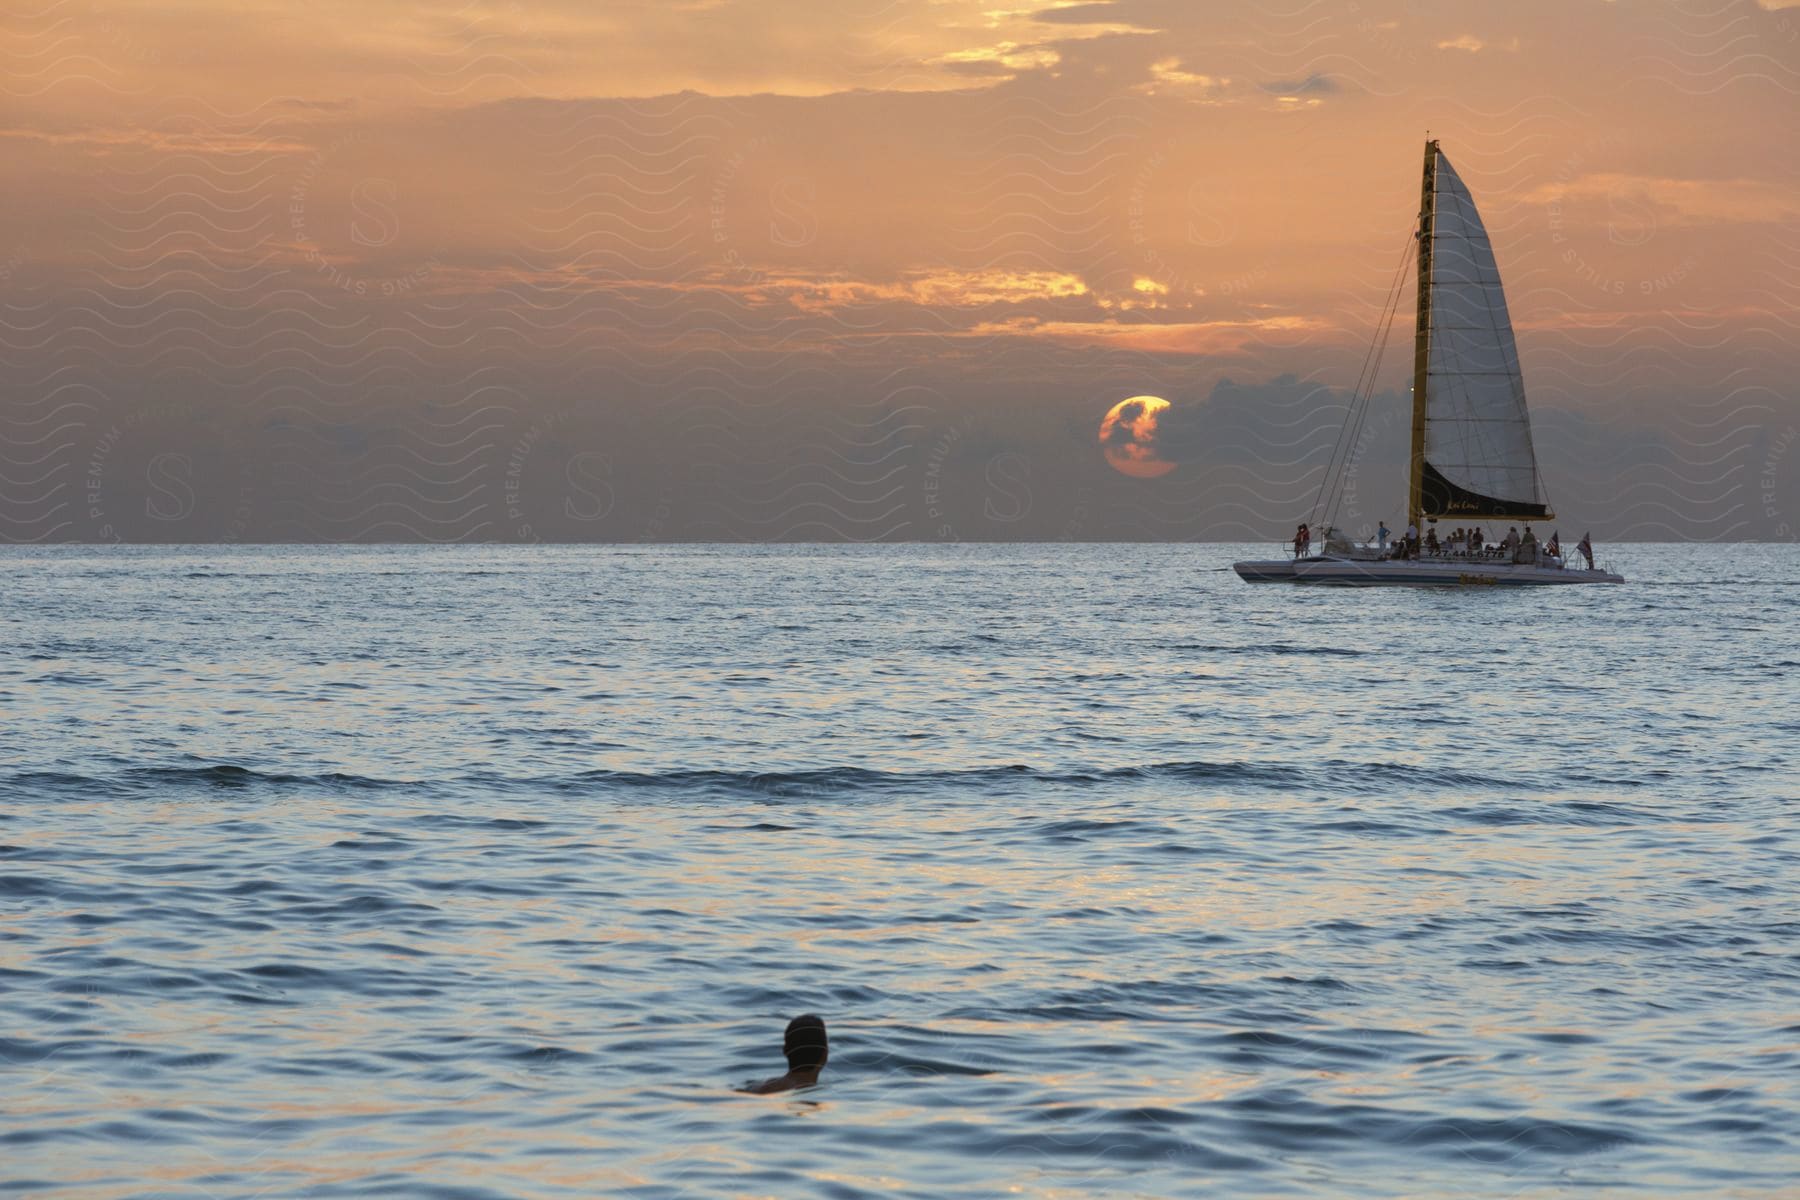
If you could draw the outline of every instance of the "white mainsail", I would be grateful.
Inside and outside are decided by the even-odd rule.
[[[1539,518],[1549,515],[1538,473],[1515,340],[1492,247],[1469,190],[1434,141],[1435,165],[1430,221],[1429,276],[1421,284],[1429,288],[1422,475],[1419,501],[1424,516],[1470,515]]]

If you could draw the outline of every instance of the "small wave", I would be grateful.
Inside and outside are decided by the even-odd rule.
[[[1602,1153],[1633,1144],[1639,1139],[1620,1128],[1523,1116],[1498,1117],[1433,1113],[1368,1104],[1328,1104],[1311,1101],[1287,1088],[1266,1093],[1252,1094],[1227,1102],[1227,1108],[1240,1117],[1239,1128],[1253,1145],[1280,1153],[1313,1150],[1352,1139],[1380,1143],[1415,1154],[1429,1154],[1460,1162],[1515,1163],[1528,1156],[1564,1158]]]
[[[91,797],[97,795],[120,796],[185,786],[233,789],[272,785],[289,785],[336,790],[417,786],[408,782],[378,779],[338,772],[312,774],[260,771],[233,764],[211,764],[202,766],[143,766],[126,768],[112,775],[94,775],[63,771],[27,771],[0,777],[6,785],[37,795]]]
[[[1623,805],[1587,801],[1570,801],[1561,803],[1541,803],[1526,807],[1511,805],[1460,805],[1439,810],[1438,816],[1477,825],[1496,826],[1563,824],[1593,827],[1631,824],[1655,819],[1653,813]]]
[[[845,1065],[889,1073],[898,1073],[918,1077],[979,1077],[994,1074],[992,1069],[966,1063],[901,1053],[880,1055],[863,1053],[833,1057],[833,1062],[841,1062]]]
[[[1366,656],[1367,651],[1346,647],[1326,645],[1301,645],[1285,642],[1234,645],[1206,643],[1175,643],[1167,648],[1177,651],[1205,653],[1249,655],[1289,655],[1347,657]]]
[[[1350,794],[1390,794],[1395,788],[1489,790],[1496,778],[1450,768],[1383,762],[1364,763],[1330,759],[1288,763],[1192,760],[1109,766],[1000,764],[904,771],[845,765],[770,771],[694,768],[642,771],[599,769],[564,775],[512,775],[476,772],[421,779],[378,778],[348,772],[260,769],[232,763],[130,766],[109,774],[39,770],[0,776],[0,784],[46,796],[129,796],[169,790],[285,788],[331,792],[396,789],[524,794],[544,793],[671,792],[702,796],[827,797],[969,788],[1000,795],[1036,786],[1091,787],[1139,782],[1190,784],[1259,790],[1317,789]],[[1558,820],[1598,824],[1641,819],[1645,814],[1615,805],[1575,802],[1559,806],[1561,815],[1469,808],[1448,811],[1477,823],[1507,823],[1512,820]],[[1515,778],[1504,781],[1515,790],[1536,790],[1533,780]],[[1556,788],[1577,780],[1566,776],[1542,781],[1545,788]]]
[[[312,774],[260,771],[234,764],[226,763],[187,767],[156,766],[132,768],[123,773],[127,779],[159,783],[198,783],[219,787],[243,787],[255,784],[310,784],[347,788],[405,786],[398,781],[385,780],[338,772]]]
[[[943,787],[1007,788],[1022,785],[1090,785],[1137,780],[1211,781],[1279,786],[1295,782],[1302,774],[1295,768],[1277,765],[1192,761],[1151,764],[1144,766],[1043,768],[1014,764],[917,771],[889,771],[847,766],[775,772],[740,772],[721,770],[678,770],[658,772],[589,771],[573,778],[520,781],[565,790],[618,788],[689,790],[781,796],[820,796],[846,793],[906,791]]]
[[[886,771],[850,766],[773,772],[690,769],[646,772],[599,770],[552,776],[508,776],[483,772],[422,779],[386,779],[339,771],[305,772],[255,769],[235,764],[130,767],[111,773],[44,771],[0,773],[0,790],[45,800],[154,799],[223,792],[276,796],[401,791],[422,797],[509,796],[523,800],[548,793],[597,797],[637,794],[726,799],[852,799],[936,792],[972,792],[996,796],[1016,795],[1040,787],[1094,788],[1138,782],[1204,784],[1223,789],[1282,790],[1306,785],[1311,774],[1299,768],[1266,764],[1192,761],[1105,768],[1039,768],[1019,764],[920,771]],[[1045,836],[1079,839],[1110,831],[1108,824],[1077,821],[1041,829]],[[350,851],[393,850],[401,845],[386,839],[339,838],[333,848]],[[481,817],[477,823],[496,829],[525,831],[542,827],[544,822],[512,817]],[[791,827],[769,823],[737,827],[754,832],[782,832]],[[1125,821],[1111,832],[1163,833]]]
[[[1050,836],[1078,836],[1091,833],[1106,834],[1117,832],[1136,832],[1172,835],[1174,831],[1163,825],[1129,819],[1115,820],[1081,819],[1069,819],[1047,823],[1039,827],[1037,832]]]

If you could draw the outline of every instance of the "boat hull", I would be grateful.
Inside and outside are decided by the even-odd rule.
[[[1623,577],[1606,571],[1541,565],[1425,560],[1358,560],[1319,556],[1297,559],[1235,562],[1234,571],[1247,582],[1285,582],[1331,586],[1478,587],[1511,586],[1551,586],[1599,583],[1624,583]]]

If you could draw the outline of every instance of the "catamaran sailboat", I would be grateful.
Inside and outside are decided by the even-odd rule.
[[[1293,559],[1236,562],[1234,570],[1246,581],[1378,586],[1527,585],[1624,582],[1621,576],[1603,570],[1575,568],[1537,543],[1528,524],[1553,518],[1538,472],[1515,340],[1491,243],[1470,193],[1434,140],[1426,142],[1416,252],[1417,299],[1414,350],[1408,516],[1414,537],[1402,537],[1393,545],[1357,545],[1332,526],[1387,337],[1402,296],[1406,255],[1397,274],[1313,515],[1322,513],[1323,549],[1315,554],[1298,544]],[[1442,518],[1470,527],[1512,521],[1526,524],[1527,536],[1503,549],[1463,538],[1439,541],[1434,524]]]

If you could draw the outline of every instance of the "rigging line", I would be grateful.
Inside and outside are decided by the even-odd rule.
[[[1372,346],[1372,358],[1366,356],[1364,374],[1359,377],[1358,388],[1361,398],[1346,416],[1345,440],[1342,460],[1336,464],[1336,482],[1331,489],[1323,516],[1325,528],[1328,536],[1347,484],[1351,463],[1357,452],[1360,435],[1372,406],[1373,390],[1403,295],[1406,269],[1412,258],[1412,246],[1404,245],[1400,266]]]
[[[1365,357],[1344,423],[1335,442],[1319,491],[1309,515],[1309,521],[1317,519],[1328,494],[1327,490],[1335,473],[1339,473],[1347,464],[1349,452],[1355,439],[1346,437],[1359,410],[1367,410],[1368,396],[1361,396],[1366,376],[1372,386],[1373,376],[1368,372],[1371,358],[1378,360],[1377,345],[1384,346],[1404,284],[1405,271],[1412,255],[1414,236],[1419,226],[1416,220],[1408,233],[1396,271],[1385,298],[1374,337]],[[1339,465],[1340,453],[1345,456],[1345,464]],[[1358,418],[1355,422],[1359,429],[1362,422]]]
[[[1372,402],[1373,388],[1403,293],[1407,270],[1414,253],[1414,234],[1418,228],[1416,221],[1403,244],[1401,257],[1389,289],[1347,413],[1321,485],[1311,518],[1315,520],[1322,516],[1327,527],[1331,525],[1347,481],[1347,474]]]
[[[1337,426],[1337,438],[1332,445],[1332,452],[1325,463],[1325,475],[1319,479],[1319,494],[1312,498],[1312,508],[1307,515],[1308,522],[1315,522],[1321,516],[1332,480],[1341,467],[1338,456],[1348,454],[1346,437],[1363,401],[1363,379],[1368,373],[1368,361],[1375,351],[1375,343],[1381,340],[1382,330],[1402,284],[1402,273],[1406,269],[1407,245],[1400,248],[1400,263],[1396,266],[1386,294],[1382,298],[1381,309],[1375,318],[1375,331],[1363,356],[1363,367],[1358,371],[1354,389],[1350,390],[1350,403],[1346,404],[1344,424]]]
[[[1410,229],[1395,274],[1385,297],[1376,328],[1352,393],[1351,401],[1321,484],[1320,493],[1308,518],[1329,517],[1329,512],[1321,512],[1320,505],[1336,491],[1328,489],[1334,476],[1340,476],[1346,470],[1355,444],[1354,426],[1359,427],[1369,401],[1369,395],[1365,393],[1365,384],[1369,384],[1368,393],[1372,394],[1373,375],[1370,369],[1371,359],[1378,361],[1378,350],[1383,347],[1404,286],[1405,271],[1413,250],[1413,237]]]
[[[1368,393],[1358,410],[1354,430],[1350,439],[1338,484],[1331,497],[1325,523],[1328,532],[1335,518],[1336,512],[1342,500],[1343,491],[1347,486],[1350,461],[1360,440],[1360,435],[1372,406],[1372,393],[1386,349],[1391,341],[1391,330],[1398,313],[1399,304],[1398,299],[1388,310],[1385,323],[1380,333],[1380,340],[1368,386]]]

